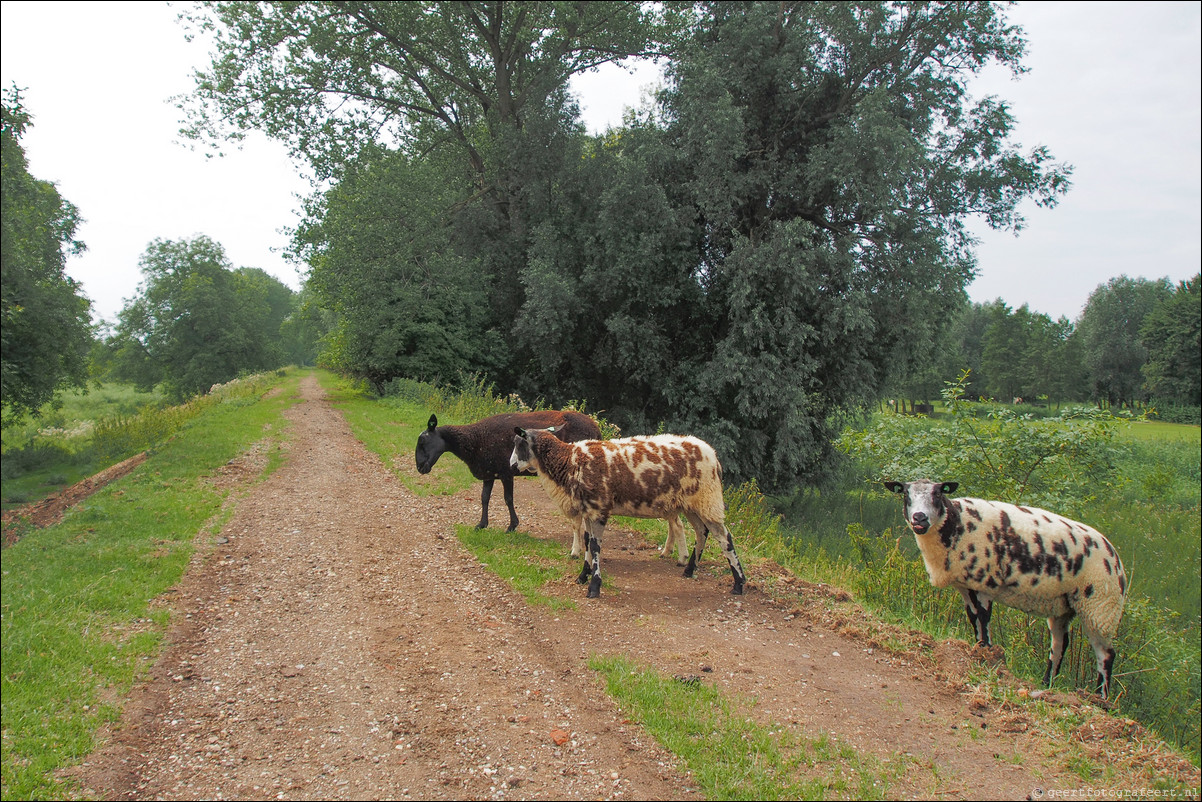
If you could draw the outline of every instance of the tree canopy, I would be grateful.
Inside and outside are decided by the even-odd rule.
[[[22,103],[19,90],[5,90],[2,106],[0,204],[0,281],[3,296],[0,305],[0,402],[6,423],[18,421],[54,399],[59,391],[69,386],[86,387],[88,357],[92,342],[90,302],[83,294],[79,285],[64,272],[67,256],[84,251],[85,245],[74,237],[81,220],[78,209],[60,195],[53,183],[32,177],[20,139],[31,124],[31,116]]]
[[[1078,324],[1083,356],[1092,382],[1091,397],[1103,402],[1122,405],[1146,399],[1143,391],[1144,379],[1141,368],[1148,361],[1148,351],[1139,337],[1145,318],[1162,302],[1170,297],[1172,290],[1167,279],[1153,280],[1133,278],[1124,275],[1114,278],[1097,288],[1089,297]]]
[[[1202,405],[1202,296],[1202,276],[1196,275],[1189,280],[1180,282],[1169,297],[1160,301],[1143,320],[1140,329],[1140,342],[1148,354],[1148,360],[1141,368],[1151,397],[1179,404],[1197,406]]]
[[[217,58],[199,77],[191,134],[217,142],[225,130],[261,130],[288,143],[334,184],[312,202],[296,246],[309,262],[315,294],[337,319],[328,350],[338,368],[382,382],[393,376],[440,377],[478,369],[505,389],[555,402],[584,398],[632,433],[665,427],[708,437],[735,479],[757,476],[765,489],[783,489],[820,475],[838,419],[928,366],[976,268],[965,222],[977,215],[996,227],[1021,229],[1020,200],[1052,206],[1067,189],[1071,170],[1040,147],[1025,150],[1012,140],[1013,120],[1004,101],[967,96],[969,78],[990,62],[1021,70],[1024,38],[993,3],[665,3],[434,2],[393,4],[315,3],[207,3],[191,19],[218,34]],[[650,109],[600,138],[582,132],[568,78],[599,63],[650,52],[667,59],[667,84]]]

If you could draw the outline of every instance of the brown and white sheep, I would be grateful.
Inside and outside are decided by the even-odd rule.
[[[1108,697],[1115,654],[1113,646],[1125,602],[1127,582],[1120,558],[1108,540],[1092,527],[1037,508],[971,498],[949,498],[959,483],[922,480],[904,483],[887,481],[885,487],[903,496],[905,520],[913,531],[933,587],[955,587],[960,593],[979,644],[989,647],[989,624],[993,600],[1047,618],[1052,642],[1043,683],[1049,686],[1059,670],[1067,646],[1069,621],[1077,615],[1097,657],[1097,692]]]
[[[678,516],[683,514],[697,532],[697,541],[683,576],[692,578],[711,531],[716,535],[734,576],[733,594],[741,594],[746,578],[725,523],[720,464],[713,448],[699,438],[668,435],[564,443],[551,432],[515,427],[511,463],[515,471],[535,469],[541,484],[569,518],[583,517],[586,534],[585,562],[578,583],[589,582],[588,598],[598,598],[601,584],[600,559],[602,533],[611,515],[667,519],[671,528],[667,548],[673,542],[672,526],[680,527]]]

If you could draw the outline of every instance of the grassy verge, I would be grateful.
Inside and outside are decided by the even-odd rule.
[[[670,677],[638,667],[623,656],[593,656],[588,665],[602,676],[608,693],[632,720],[642,726],[664,747],[676,755],[689,770],[707,799],[756,800],[848,798],[861,799],[884,799],[888,789],[888,776],[877,763],[824,735],[811,739],[799,739],[786,727],[767,728],[746,716],[743,706],[696,677]]]
[[[546,594],[544,589],[548,583],[563,576],[565,572],[563,548],[558,542],[535,538],[520,532],[507,532],[494,528],[477,529],[471,526],[457,526],[457,537],[486,568],[504,580],[532,606],[545,606],[554,611],[576,608],[575,602]]]
[[[202,536],[216,532],[230,513],[222,508],[226,494],[208,480],[218,468],[259,441],[277,442],[282,435],[280,413],[294,401],[295,374],[249,380],[189,403],[170,439],[155,446],[149,459],[132,474],[109,485],[67,512],[60,524],[31,532],[4,551],[2,595],[2,794],[5,799],[60,799],[73,789],[59,773],[93,751],[97,730],[119,719],[124,698],[142,672],[157,657],[168,622],[168,611],[154,600],[178,582]],[[265,391],[282,382],[285,391],[264,399]],[[269,457],[268,472],[279,463]]]

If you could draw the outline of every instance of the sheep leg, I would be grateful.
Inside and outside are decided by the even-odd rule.
[[[488,523],[488,508],[493,488],[494,480],[491,479],[482,481],[482,491],[481,498],[482,514],[481,519],[476,528],[483,529],[487,527]]]
[[[583,533],[583,541],[584,559],[582,569],[576,580],[577,584],[584,584],[588,582],[592,573],[591,560],[591,536],[585,527]],[[582,521],[582,526],[586,526],[584,522]]]
[[[977,645],[990,648],[989,625],[991,615],[992,599],[974,590],[960,588],[960,592],[964,601],[966,612],[977,639]]]
[[[708,536],[708,529],[703,528],[698,534],[696,542],[687,564],[683,573],[684,578],[693,578],[700,556],[704,549],[705,543]]]
[[[1113,665],[1117,653],[1112,646],[1110,640],[1091,628],[1086,618],[1082,616],[1082,622],[1084,631],[1095,652],[1098,675],[1097,679],[1096,692],[1105,699],[1108,699],[1111,682]]]
[[[1044,685],[1050,688],[1053,680],[1057,676],[1069,642],[1068,625],[1072,617],[1071,613],[1066,615],[1047,618],[1050,634],[1050,651],[1044,679]]]
[[[686,517],[697,533],[695,545],[683,574],[684,578],[692,578],[706,546],[709,529],[702,519],[694,513],[686,512]]]
[[[601,583],[600,565],[601,535],[607,521],[603,519],[595,523],[590,523],[589,527],[588,550],[592,565],[592,572],[587,594],[587,598],[599,598]]]
[[[715,531],[718,535],[721,548],[731,568],[734,582],[731,592],[734,595],[742,595],[746,577],[733,544],[733,538],[728,528],[722,523],[715,523]]]
[[[573,533],[572,547],[570,556],[575,557],[581,557],[584,552],[587,535],[584,525],[584,521],[583,517],[575,517],[573,524],[574,528]]]
[[[668,526],[668,534],[666,542],[660,552],[660,556],[667,557],[671,556],[674,544],[677,552],[677,565],[684,566],[687,562],[687,545],[683,526],[678,514],[671,514],[666,519]]]
[[[512,477],[503,477],[501,479],[503,487],[505,501],[507,505],[510,516],[510,520],[507,532],[511,532],[516,531],[519,521],[514,504],[514,482]]]

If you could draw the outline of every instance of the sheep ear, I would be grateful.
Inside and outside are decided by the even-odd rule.
[[[432,414],[429,419],[428,424],[428,430],[434,430],[437,426],[437,420],[436,415]]]
[[[942,493],[946,494],[950,494],[955,492],[959,486],[958,482],[946,482],[941,485],[941,489]]]
[[[528,439],[526,431],[520,427],[515,427],[514,430],[516,435],[520,436],[524,439]]]
[[[547,427],[546,431],[553,433],[557,431],[557,428],[554,426],[550,426],[552,427]]]
[[[895,493],[903,493],[904,487],[902,483],[894,481],[887,481],[882,483],[887,489]]]

